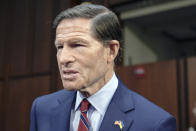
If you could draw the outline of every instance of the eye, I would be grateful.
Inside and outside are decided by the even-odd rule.
[[[71,47],[78,47],[82,45],[79,44],[72,44]]]
[[[80,43],[72,43],[69,45],[73,48],[78,47],[82,47],[84,45]]]
[[[63,48],[63,45],[57,45],[57,48],[58,50]]]

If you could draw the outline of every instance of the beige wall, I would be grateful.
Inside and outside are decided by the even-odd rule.
[[[159,32],[146,32],[134,24],[127,23],[125,24],[124,33],[124,40],[125,38],[124,45],[124,65],[133,65],[147,63],[155,62],[163,60],[173,59],[178,57],[180,53],[179,51],[180,51],[177,47],[175,42],[165,37]]]

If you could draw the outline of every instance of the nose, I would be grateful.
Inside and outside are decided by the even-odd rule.
[[[59,56],[58,55],[59,58],[58,59],[61,65],[63,65],[67,67],[71,65],[72,65],[72,64],[75,60],[74,54],[73,54],[72,50],[65,47],[64,47],[60,53],[58,54]]]

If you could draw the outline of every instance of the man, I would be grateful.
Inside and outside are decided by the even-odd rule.
[[[176,131],[176,120],[168,113],[141,96],[125,87],[121,81],[116,76],[114,72],[114,62],[119,50],[120,44],[122,40],[120,25],[118,19],[114,13],[103,6],[90,4],[82,4],[62,12],[57,16],[54,22],[54,26],[56,30],[56,34],[55,45],[57,49],[57,59],[60,73],[64,89],[55,93],[40,97],[35,100],[32,107],[31,116],[31,124],[30,131],[109,131]]]

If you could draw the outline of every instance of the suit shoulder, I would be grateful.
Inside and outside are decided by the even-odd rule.
[[[161,107],[148,100],[148,99],[142,96],[135,92],[132,92],[135,106],[135,110],[136,114],[140,117],[142,118],[143,117],[144,119],[148,119],[155,122],[168,119],[169,118],[174,118],[173,116]]]
[[[162,129],[170,131],[168,130],[170,130],[174,131],[176,127],[176,120],[172,115],[162,108],[150,101],[144,97],[140,95],[135,92],[131,92],[133,93],[133,97],[135,106],[134,115],[135,123],[138,127],[141,123],[144,125],[149,125],[149,128],[153,129],[153,130],[157,128],[157,130]],[[151,128],[150,126],[151,124]],[[171,126],[168,126],[169,125]]]
[[[123,93],[126,97],[127,99],[127,96],[132,96],[128,98],[133,100],[131,100],[131,104],[133,104],[135,108],[135,110],[139,112],[146,113],[146,115],[152,115],[153,113],[153,117],[156,113],[157,115],[158,113],[159,117],[172,116],[169,113],[162,108],[157,105],[149,100],[143,96],[128,88],[121,82],[119,83],[122,88],[120,89],[123,89]]]
[[[50,99],[48,100],[55,98],[59,96],[59,95],[66,94],[66,91],[62,89],[62,90],[48,94],[44,95],[38,97],[37,99],[41,100],[45,100]]]
[[[51,105],[55,105],[55,102],[56,104],[58,100],[63,100],[69,98],[69,96],[73,95],[74,92],[72,91],[67,91],[63,89],[62,90],[49,94],[41,96],[35,99],[34,102],[35,103],[38,105],[43,105],[41,106],[47,105],[47,106]]]
[[[137,114],[142,114],[147,117],[151,117],[154,116],[155,120],[157,115],[157,119],[162,118],[164,118],[172,116],[173,115],[171,115],[166,111],[162,108],[152,102],[143,96],[142,96],[139,94],[126,87],[120,80],[119,82],[119,86],[121,87],[120,89],[124,91],[121,91],[121,95],[119,96],[125,97],[124,100],[124,101],[128,99],[127,98],[131,101],[129,102],[128,103],[134,106],[136,114],[139,113]]]

